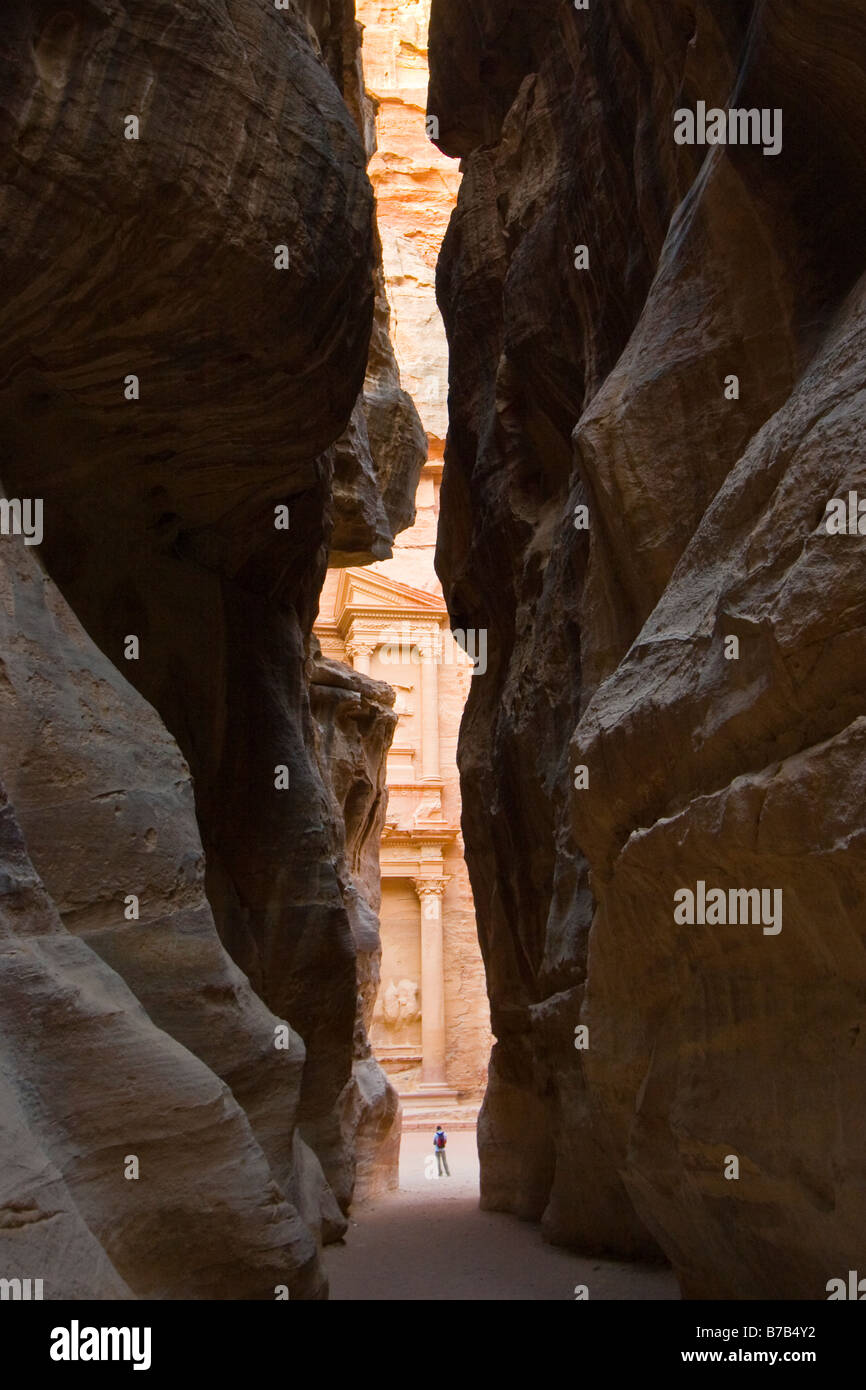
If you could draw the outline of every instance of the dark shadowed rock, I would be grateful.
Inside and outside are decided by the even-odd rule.
[[[357,963],[377,954],[375,906],[360,911],[341,809],[319,757],[307,683],[307,642],[330,549],[344,545],[354,558],[387,554],[395,527],[411,516],[418,457],[405,447],[418,423],[383,344],[370,370],[390,401],[391,419],[368,425],[363,399],[379,274],[365,142],[367,122],[352,3],[306,4],[284,11],[248,0],[226,7],[209,0],[37,4],[0,14],[0,417],[4,421],[0,476],[7,496],[44,500],[43,571],[20,541],[3,541],[0,754],[36,870],[49,894],[53,936],[70,941],[76,978],[98,990],[106,973],[143,1040],[140,1086],[102,1085],[110,1035],[75,1081],[78,1109],[106,1106],[80,1140],[92,1177],[81,1242],[85,1274],[64,1265],[63,1288],[172,1297],[271,1297],[280,1282],[302,1299],[325,1293],[315,1240],[340,1237],[354,1177],[353,1134],[394,1105],[389,1087],[345,1123],[346,1096],[362,1049]],[[178,1096],[150,1186],[123,1181],[109,1142],[135,1152],[127,1131],[150,1133],[155,1085]],[[49,1144],[51,1114],[67,1076],[62,1068],[43,1099],[47,1133],[15,1139],[56,1167],[76,1203],[75,1181]],[[204,1205],[199,1252],[191,1217],[171,1221],[170,1162],[179,1165],[178,1206]],[[167,1227],[159,1237],[127,1215],[146,1192],[147,1221]],[[368,756],[372,787],[386,743],[376,730]],[[127,895],[140,898],[140,921],[124,920]],[[286,1048],[273,1045],[286,1019]]]
[[[513,4],[505,0],[433,0],[430,108],[440,119],[442,149],[465,158],[465,180],[440,263],[438,290],[452,348],[450,422],[438,562],[454,626],[489,628],[489,674],[473,683],[461,738],[465,836],[498,1040],[480,1133],[484,1203],[541,1216],[551,1240],[628,1254],[662,1247],[692,1297],[824,1298],[827,1280],[856,1267],[866,1228],[862,1095],[866,1077],[863,925],[862,538],[825,534],[826,502],[866,485],[859,462],[864,358],[863,223],[866,9],[861,1],[644,6]],[[783,111],[783,152],[772,157],[753,147],[676,145],[673,113],[698,104]],[[776,936],[755,925],[677,926],[673,892],[701,880],[714,887],[783,889],[784,927]],[[727,1154],[740,1157],[739,1181],[724,1179]],[[589,507],[589,530],[575,529],[576,507]],[[724,658],[729,635],[739,637],[739,660]],[[588,1049],[574,1049],[578,1025],[588,1026]],[[739,377],[739,399],[725,398],[729,374]],[[589,269],[574,266],[578,246],[588,247]],[[574,788],[579,765],[588,768],[588,789]]]

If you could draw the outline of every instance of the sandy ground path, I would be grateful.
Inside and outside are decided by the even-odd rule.
[[[400,1190],[354,1209],[346,1244],[326,1248],[325,1257],[331,1284],[332,1301],[373,1300],[574,1300],[575,1285],[586,1284],[590,1299],[667,1300],[679,1298],[677,1283],[669,1269],[582,1257],[544,1243],[537,1227],[508,1215],[478,1210],[478,1162],[474,1131],[451,1133],[447,1148],[451,1178],[426,1178],[425,1161],[431,1153],[430,1135],[416,1133],[404,1134],[400,1168]]]

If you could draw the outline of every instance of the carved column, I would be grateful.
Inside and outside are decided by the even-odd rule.
[[[422,1086],[442,1086],[446,1084],[445,1068],[446,1054],[444,992],[444,937],[442,903],[447,877],[414,879],[421,904],[421,946],[422,968],[421,992],[422,1052]]]
[[[420,639],[422,714],[422,776],[424,780],[439,780],[440,774],[438,663],[437,632],[424,632]]]
[[[371,668],[371,659],[376,643],[353,636],[346,641],[346,652],[352,662],[353,668],[362,674],[369,675]]]

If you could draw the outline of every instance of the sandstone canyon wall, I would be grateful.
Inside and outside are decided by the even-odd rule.
[[[310,699],[323,782],[330,795],[332,822],[345,827],[345,843],[337,857],[336,870],[355,942],[357,1003],[353,1044],[352,1075],[338,1099],[337,1112],[343,1138],[354,1164],[354,1198],[367,1198],[397,1185],[401,1129],[397,1094],[373,1056],[369,1034],[380,981],[381,946],[379,916],[381,897],[379,850],[388,802],[386,783],[387,756],[397,724],[394,689],[352,670],[346,664],[322,658],[316,639],[309,672]]]
[[[464,160],[461,193],[441,257],[437,288],[450,342],[450,421],[437,560],[454,626],[489,629],[489,674],[473,683],[461,734],[464,829],[497,1040],[480,1131],[483,1203],[541,1219],[551,1240],[623,1254],[665,1252],[690,1297],[823,1299],[828,1279],[860,1267],[866,1224],[866,940],[863,794],[866,775],[862,537],[827,534],[826,503],[866,484],[860,444],[865,421],[866,283],[861,229],[866,198],[866,7],[861,1],[673,0],[670,5],[432,0],[430,113],[439,119],[441,149]],[[674,111],[698,104],[783,111],[783,150],[675,144]],[[673,894],[697,886],[782,890],[783,926],[677,924]],[[739,1179],[725,1178],[729,1155],[739,1159]]]
[[[44,542],[38,554],[17,535],[0,538],[0,703],[2,995],[0,1014],[3,1102],[2,1274],[45,1278],[45,1297],[270,1297],[283,1285],[294,1299],[326,1296],[317,1243],[342,1235],[357,1169],[373,1184],[394,1159],[396,1099],[370,1056],[363,1029],[377,960],[375,856],[392,714],[387,690],[332,675],[309,650],[309,634],[329,553],[358,563],[387,555],[396,529],[411,522],[424,436],[393,361],[366,167],[369,128],[352,3],[306,3],[282,11],[247,0],[52,5],[38,1],[0,14],[1,482],[7,498],[44,501]]]

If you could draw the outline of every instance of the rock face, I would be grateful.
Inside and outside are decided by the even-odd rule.
[[[461,740],[465,835],[497,1039],[480,1135],[484,1203],[542,1219],[550,1239],[603,1251],[666,1253],[690,1297],[823,1299],[828,1280],[856,1267],[866,1231],[864,858],[863,538],[826,533],[826,503],[866,484],[857,446],[866,413],[862,387],[866,321],[863,263],[864,131],[866,8],[856,0],[728,4],[699,0],[663,7],[433,0],[429,110],[439,118],[443,151],[464,158],[464,182],[441,259],[438,288],[451,348],[450,420],[438,562],[454,626],[489,628],[489,674],[473,683]],[[698,104],[783,112],[783,150],[676,144],[673,113]],[[781,890],[783,924],[676,922],[675,892],[709,888]]]
[[[23,1235],[56,1189],[91,1240],[26,1253],[30,1268],[11,1268],[18,1256],[17,1221],[0,1246],[9,1277],[45,1277],[45,1297],[112,1297],[118,1287],[144,1297],[273,1297],[276,1284],[288,1284],[300,1298],[324,1292],[315,1241],[283,1196],[297,1185],[292,1137],[304,1060],[303,1042],[290,1032],[288,1048],[275,1048],[275,1019],[221,947],[204,893],[204,861],[195,821],[189,771],[155,713],[88,640],[55,587],[19,540],[0,541],[1,752],[15,806],[3,802],[3,967],[0,971],[3,1087],[27,1121],[3,1111],[14,1144],[34,1145],[33,1193],[23,1209],[12,1201]],[[129,1155],[140,1163],[138,1179],[124,1176]],[[329,1214],[342,1222],[332,1194]]]
[[[390,556],[392,537],[412,524],[415,516],[415,496],[426,453],[424,430],[412,397],[403,388],[393,338],[400,319],[392,321],[392,298],[399,313],[401,307],[393,280],[387,282],[380,231],[383,220],[378,213],[372,218],[376,265],[374,275],[375,300],[373,328],[364,387],[346,437],[337,445],[333,487],[337,519],[331,538],[330,566],[339,567],[364,564]],[[368,90],[374,54],[361,46],[367,15],[366,0],[355,6],[359,18],[349,31],[348,16],[344,22],[344,95],[362,134],[372,178],[378,165],[375,99]],[[359,465],[367,487],[358,486]],[[352,67],[346,66],[346,55],[352,53]]]
[[[357,954],[358,1006],[355,1029],[352,1074],[340,1098],[337,1113],[347,1152],[354,1158],[353,1191],[357,1200],[397,1186],[401,1126],[397,1095],[373,1057],[368,1035],[379,985],[381,949],[378,915],[381,903],[379,847],[387,806],[385,778],[387,755],[397,723],[394,689],[340,663],[322,658],[316,650],[309,671],[311,706],[317,734],[317,748],[324,781],[333,793],[332,819],[346,826],[345,853],[338,858],[337,871]]]
[[[371,862],[349,869],[346,829],[310,708],[306,644],[333,537],[367,560],[387,553],[394,527],[411,518],[420,456],[393,443],[421,430],[381,341],[374,375],[390,405],[383,425],[363,396],[378,279],[356,27],[351,3],[280,10],[243,0],[226,13],[204,0],[175,5],[96,3],[18,7],[0,17],[0,261],[3,267],[0,477],[7,496],[44,502],[44,570],[19,538],[3,539],[0,628],[0,769],[14,806],[5,807],[4,931],[39,940],[32,969],[9,947],[2,1022],[7,1141],[27,1159],[28,1180],[69,1216],[70,1258],[53,1269],[46,1295],[271,1298],[280,1283],[301,1299],[326,1294],[315,1241],[341,1235],[355,1175],[354,1134],[361,1131],[364,1170],[387,1161],[373,1152],[375,1135],[393,1146],[393,1096],[363,1048],[361,994],[373,969],[374,905],[363,911],[356,882],[372,876]],[[389,716],[370,694],[369,800],[349,826],[372,826]],[[63,1023],[39,1052],[31,1032],[35,1009]],[[3,1272],[24,1241],[13,1220],[13,1243],[0,1241]],[[124,1155],[140,1156],[141,1179],[124,1179]]]

